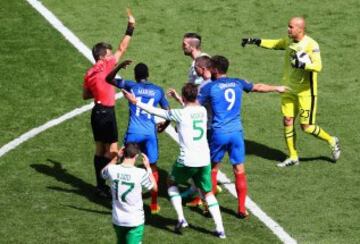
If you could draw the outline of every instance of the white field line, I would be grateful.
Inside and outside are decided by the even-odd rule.
[[[34,137],[44,131],[61,123],[65,121],[81,114],[87,111],[91,110],[94,105],[95,104],[91,103],[78,108],[77,108],[57,118],[53,119],[38,127],[34,128],[18,137],[6,144],[0,148],[0,158],[8,152],[14,149],[21,144]],[[122,93],[118,93],[117,95],[116,93],[116,99],[118,99],[122,97]]]
[[[88,48],[66,27],[62,23],[56,16],[37,0],[25,0],[33,7],[57,30],[80,52],[89,60],[93,63],[94,61],[92,57],[90,49]],[[42,132],[50,128],[87,111],[93,107],[93,103],[85,105],[61,116],[27,132],[0,148],[0,157],[1,157],[11,150],[15,149],[19,145]],[[246,201],[247,208],[265,224],[283,243],[290,244],[294,244],[298,242],[290,236],[284,229],[257,206],[258,205],[247,196]],[[234,184],[226,177],[226,175],[219,171],[218,175],[218,179],[229,191],[232,195],[236,197],[236,192]],[[174,128],[169,126],[165,131],[178,143],[178,138]],[[117,94],[117,99],[122,97],[121,93]]]
[[[81,53],[91,62],[94,63],[94,61],[91,50],[69,29],[65,26],[63,24],[56,16],[39,1],[37,0],[26,0],[29,4],[39,12],[53,27],[63,35],[65,39],[66,39]]]

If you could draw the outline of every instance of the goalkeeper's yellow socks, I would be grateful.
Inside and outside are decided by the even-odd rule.
[[[288,148],[290,158],[294,160],[298,160],[298,156],[295,145],[296,137],[296,133],[293,125],[289,126],[285,126],[284,129],[285,140]]]
[[[331,136],[321,128],[317,125],[310,125],[303,131],[314,136],[318,138],[328,142],[330,145],[334,145],[336,143],[333,137]]]

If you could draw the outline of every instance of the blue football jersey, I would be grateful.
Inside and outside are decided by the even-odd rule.
[[[116,86],[121,89],[124,89],[134,94],[137,100],[143,103],[149,104],[155,107],[159,105],[164,109],[169,109],[169,104],[165,96],[165,94],[162,88],[148,81],[142,82],[138,82],[127,80],[120,79],[116,79]],[[132,133],[148,135],[154,134],[156,132],[154,116],[142,110],[135,105],[129,103],[129,119],[127,133]]]
[[[202,104],[210,103],[212,111],[212,121],[211,128],[213,131],[213,133],[225,133],[242,130],[241,115],[241,111],[242,97],[243,91],[249,92],[253,89],[253,84],[240,79],[234,78],[222,77],[205,85],[200,91],[198,98],[199,102]]]

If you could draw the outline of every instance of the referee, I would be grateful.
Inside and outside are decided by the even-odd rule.
[[[110,44],[102,42],[96,44],[92,49],[92,53],[96,63],[86,72],[83,85],[83,99],[94,99],[95,106],[93,107],[91,117],[91,123],[93,135],[95,141],[96,147],[94,158],[94,165],[96,176],[96,194],[101,197],[111,198],[110,190],[101,176],[101,171],[113,157],[117,154],[118,148],[117,142],[118,140],[118,136],[116,120],[114,107],[115,103],[115,88],[106,82],[105,78],[107,75],[114,67],[126,51],[131,39],[135,25],[135,20],[129,9],[128,12],[128,22],[126,32],[117,49],[113,54],[112,47]]]
[[[306,27],[305,19],[302,17],[292,17],[288,24],[288,37],[280,39],[272,40],[253,38],[246,38],[242,39],[242,46],[249,44],[255,44],[261,47],[270,49],[285,50],[285,58],[283,76],[282,80],[283,84],[291,88],[291,91],[282,95],[281,102],[281,109],[283,114],[284,132],[285,139],[290,155],[285,161],[277,164],[278,167],[285,167],[299,164],[299,159],[295,144],[296,135],[294,127],[294,118],[299,115],[300,124],[303,131],[327,142],[332,150],[332,156],[334,161],[338,160],[340,156],[340,152],[339,139],[329,134],[315,123],[317,104],[317,78],[318,74],[321,70],[322,66],[319,47],[318,43],[305,33]],[[300,58],[309,56],[308,60]]]

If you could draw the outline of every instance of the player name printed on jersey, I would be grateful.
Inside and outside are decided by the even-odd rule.
[[[156,94],[156,92],[154,90],[150,89],[144,89],[142,88],[141,90],[141,87],[138,91],[138,94],[142,95],[146,95],[154,97]]]
[[[229,82],[231,83],[222,83],[218,84],[219,88],[221,89],[225,89],[234,87],[237,85],[233,82]]]
[[[206,116],[205,115],[204,113],[193,113],[195,114],[191,114],[191,119],[194,119],[192,120],[197,119],[202,119]]]
[[[127,181],[131,181],[131,175],[130,174],[126,174],[118,173],[117,175],[117,179]]]
[[[168,109],[169,105],[164,93],[163,89],[159,86],[154,84],[149,81],[145,81],[137,82],[129,80],[117,79],[116,82],[116,86],[121,89],[124,89],[133,94],[136,98],[138,102],[145,103],[156,108],[159,104],[163,109]],[[141,109],[133,104],[129,104],[129,121],[128,125],[127,134],[155,135],[156,131],[156,126],[154,116]]]

